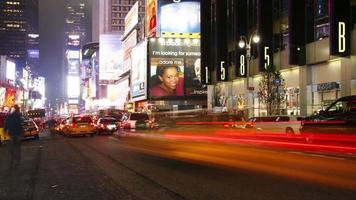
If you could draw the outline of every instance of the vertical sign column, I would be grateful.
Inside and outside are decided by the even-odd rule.
[[[217,33],[216,38],[217,60],[216,66],[217,72],[216,70],[217,80],[220,81],[227,81],[228,79],[228,73],[227,52],[227,4],[226,0],[218,0],[220,1],[216,1],[216,31]]]
[[[236,7],[237,18],[236,22],[237,32],[237,38],[239,42],[241,36],[247,36],[247,18],[246,20],[247,14],[247,1],[245,0],[235,0],[237,8]],[[237,62],[235,72],[236,77],[247,77],[247,72],[248,60],[246,57],[246,49],[237,47],[236,52],[236,60]]]
[[[306,18],[300,16],[305,16],[306,12],[306,0],[290,0],[289,5],[289,18],[288,22],[289,36],[289,64],[294,65],[305,65],[306,63],[305,45],[306,43]]]
[[[330,6],[329,10],[330,22],[330,54],[340,56],[350,56],[351,33],[351,0],[330,0],[329,4]]]
[[[258,34],[260,35],[261,39],[258,49],[259,61],[259,70],[261,71],[265,71],[270,67],[273,65],[273,21],[272,14],[273,16],[272,0],[258,0]]]
[[[205,0],[201,1],[201,73],[201,83],[204,84],[211,84],[211,64],[212,62],[211,57],[212,59],[211,52],[211,46],[210,44],[212,43],[211,38],[211,0]]]

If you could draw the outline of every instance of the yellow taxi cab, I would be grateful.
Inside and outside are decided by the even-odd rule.
[[[69,136],[79,136],[89,135],[89,136],[93,137],[96,131],[96,129],[93,123],[91,118],[88,116],[71,116],[65,120],[63,131],[63,134]]]
[[[4,127],[5,121],[7,114],[5,113],[0,113],[0,145],[4,143],[9,140],[10,140],[10,138],[8,134],[4,131]]]
[[[40,138],[39,137],[39,129],[35,122],[31,119],[25,119],[23,122],[23,138],[27,138],[32,137],[36,139]]]

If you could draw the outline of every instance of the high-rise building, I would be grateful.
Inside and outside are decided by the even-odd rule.
[[[87,5],[85,0],[66,0],[65,3],[65,34],[66,36],[75,34],[80,36],[80,41],[83,42],[86,40],[87,36],[87,23],[86,21],[88,18],[86,11],[86,7]]]
[[[65,50],[64,48],[65,53],[63,75],[63,88],[68,89],[65,93],[68,101],[68,110],[74,113],[78,112],[79,108],[80,82],[80,50],[83,45],[91,39],[91,34],[88,35],[88,30],[90,30],[90,21],[88,15],[88,6],[91,1],[85,0],[66,0],[65,3]]]
[[[145,6],[146,0],[97,0],[93,0],[92,21],[92,29],[93,41],[99,41],[99,35],[107,33],[115,33],[123,35],[125,27],[125,18],[127,14],[133,5],[138,1],[139,1],[139,17],[144,20],[145,12]]]
[[[0,55],[6,55],[15,60],[18,68],[24,67],[26,63],[31,66],[36,68],[39,62],[39,49],[38,10],[38,0],[2,0],[0,3]]]

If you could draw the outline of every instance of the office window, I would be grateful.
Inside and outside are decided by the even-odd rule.
[[[315,36],[315,40],[318,40],[323,38],[329,36],[330,31],[329,29],[329,25],[328,6],[328,0],[315,0],[315,33],[314,31]]]

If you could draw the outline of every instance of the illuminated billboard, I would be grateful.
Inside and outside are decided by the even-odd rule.
[[[132,94],[131,95],[133,100],[141,100],[146,98],[147,82],[147,41],[145,41],[133,48],[131,54],[132,63],[131,68],[131,90]]]
[[[99,59],[99,83],[102,84],[108,84],[113,83],[117,80],[119,79],[119,75],[122,74],[122,67],[121,67],[123,60],[123,53],[122,48],[121,35],[111,34],[101,34],[100,37],[100,41],[99,45],[100,50]]]
[[[158,12],[158,16],[159,21],[158,26],[158,32],[160,33],[159,37],[169,37],[192,38],[200,38],[200,0],[159,0]],[[176,19],[179,18],[179,20]]]
[[[11,88],[6,88],[5,99],[4,106],[7,107],[11,107],[15,105],[16,101],[16,90],[10,89]]]
[[[156,37],[157,35],[157,0],[146,0],[146,31],[147,37]]]
[[[149,96],[156,99],[182,97],[189,96],[206,97],[207,91],[205,86],[201,84],[200,63],[200,39],[185,39],[183,40],[178,38],[172,39],[159,38],[158,40],[150,39],[149,46],[149,88]]]
[[[16,64],[14,62],[7,60],[6,63],[6,77],[7,79],[15,81],[16,68]]]
[[[29,58],[31,58],[38,59],[39,57],[39,50],[37,49],[28,49],[27,52]]]
[[[137,1],[132,7],[128,13],[125,18],[125,28],[124,35],[126,35],[138,24],[139,18],[138,9],[139,11],[139,2]]]
[[[80,95],[80,81],[79,76],[67,76],[67,94],[68,98],[78,98]]]
[[[68,60],[67,67],[68,65],[68,73],[71,74],[77,75],[79,73],[80,61],[78,60]]]
[[[80,57],[80,50],[68,50],[67,54],[67,58],[70,59],[79,59]]]

